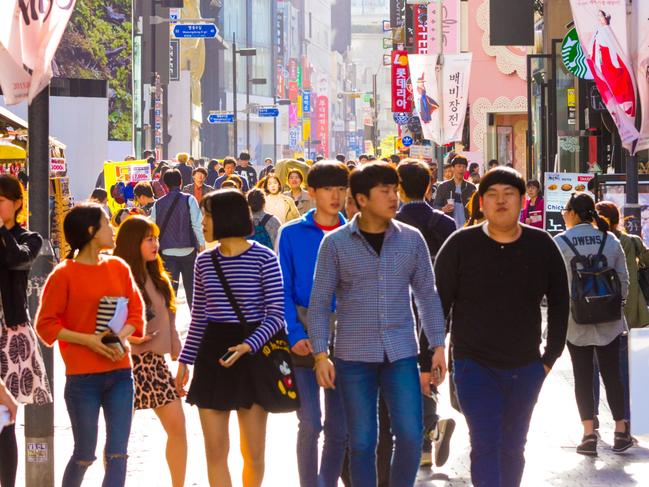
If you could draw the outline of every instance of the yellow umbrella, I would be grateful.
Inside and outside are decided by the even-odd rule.
[[[9,141],[4,140],[0,140],[0,160],[22,160],[26,159],[27,155],[25,150],[21,147],[14,144]]]

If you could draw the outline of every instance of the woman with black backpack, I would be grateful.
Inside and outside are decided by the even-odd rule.
[[[562,211],[567,230],[555,237],[567,267],[571,291],[571,310],[568,327],[567,344],[573,367],[576,400],[584,431],[582,441],[577,447],[577,453],[596,457],[598,437],[595,433],[593,420],[595,412],[593,378],[595,353],[606,391],[607,398],[615,423],[613,452],[620,453],[634,445],[632,439],[626,428],[623,384],[621,380],[619,361],[620,336],[626,331],[622,312],[623,302],[627,295],[629,282],[625,256],[621,244],[614,234],[608,232],[609,224],[596,213],[594,200],[586,193],[574,193]],[[596,282],[599,276],[607,276],[607,283]],[[605,292],[593,293],[592,289],[607,288]]]

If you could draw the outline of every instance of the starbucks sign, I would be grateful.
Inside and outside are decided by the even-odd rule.
[[[569,72],[579,78],[592,80],[593,76],[587,64],[585,55],[578,37],[576,28],[572,28],[563,39],[561,52],[564,65]]]

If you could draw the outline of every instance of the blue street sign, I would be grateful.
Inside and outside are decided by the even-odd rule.
[[[206,23],[204,24],[178,24],[174,25],[173,32],[174,37],[179,38],[215,38],[218,32],[218,29],[214,23]]]
[[[305,114],[310,112],[311,100],[311,94],[310,90],[304,90],[303,92],[302,99],[302,103],[303,107],[302,110]]]
[[[277,117],[279,114],[279,110],[277,107],[269,106],[267,107],[260,107],[258,111],[258,116],[261,117]]]
[[[208,115],[208,122],[211,124],[227,124],[234,123],[234,113],[215,113]]]
[[[413,144],[413,140],[412,137],[408,136],[405,136],[402,138],[402,142],[405,147],[408,147],[412,145]]]

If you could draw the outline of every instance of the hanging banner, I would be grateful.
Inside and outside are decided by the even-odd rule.
[[[453,54],[460,52],[460,34],[459,30],[460,22],[460,0],[443,0],[442,9],[442,30],[444,50],[444,54]],[[427,38],[428,46],[428,53],[438,53],[437,45],[437,14],[438,2],[430,2],[427,7],[428,27],[428,34]]]
[[[411,99],[408,93],[407,84],[409,76],[408,53],[404,50],[394,50],[392,53],[391,71],[392,93],[392,112],[412,112],[412,104]]]
[[[635,152],[649,148],[649,29],[647,25],[647,19],[649,19],[649,2],[645,1],[633,2],[633,23],[637,37],[636,42],[635,51],[633,55],[634,59],[634,65],[637,76],[637,84],[638,88],[640,105],[642,108],[642,120],[639,140]]]
[[[434,54],[426,55],[410,55],[408,58],[411,80],[413,87],[413,99],[415,107],[415,111],[420,120],[424,139],[432,141],[441,145],[439,112],[440,102],[440,98],[437,91],[436,66],[438,56]]]
[[[472,53],[461,53],[463,54],[445,55],[444,59],[443,73],[444,77],[443,82],[444,91],[443,95],[444,109],[443,115],[444,119],[443,125],[444,131],[444,137],[443,144],[448,144],[452,142],[461,141],[462,137],[468,102],[468,95],[472,57]]]
[[[317,134],[318,140],[320,141],[319,152],[326,158],[328,157],[329,137],[329,113],[328,96],[318,96],[316,100]]]
[[[429,27],[427,7],[426,5],[412,5],[414,16],[414,46],[416,54],[427,54],[433,52],[429,43]]]
[[[29,103],[48,85],[52,75],[52,61],[71,14],[74,8],[76,0],[66,0],[43,2],[16,0],[2,0],[0,7],[0,83],[6,104],[12,105],[27,99]],[[31,76],[26,70],[31,70]]]
[[[632,144],[639,138],[639,133],[635,126],[637,107],[635,80],[628,54],[627,43],[627,29],[626,0],[571,0],[570,4],[581,44],[586,55],[586,60],[602,98],[618,129],[623,146],[628,150],[632,150]],[[646,30],[646,21],[642,31]]]

